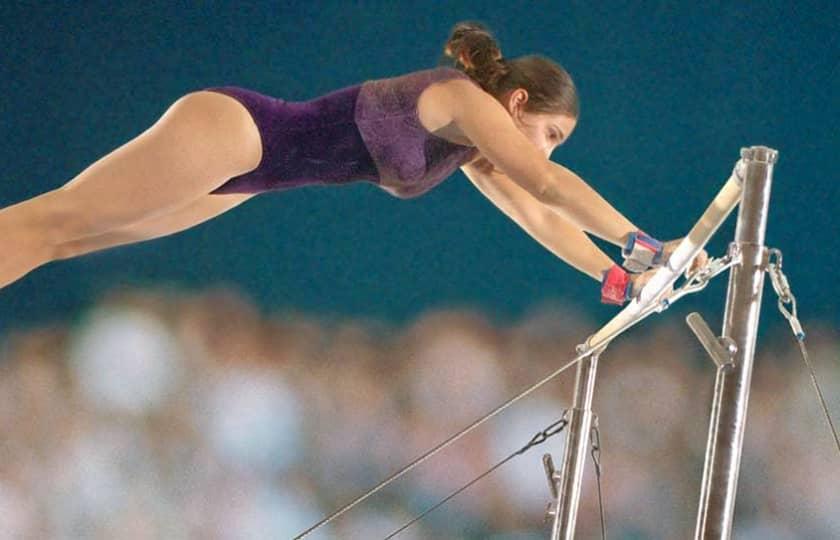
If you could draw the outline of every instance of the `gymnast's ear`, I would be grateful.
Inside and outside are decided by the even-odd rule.
[[[471,81],[465,80],[453,80],[447,85],[442,97],[454,123],[460,130],[477,147],[481,154],[516,183],[541,200],[547,189],[551,188],[551,180],[554,173],[551,162],[516,126],[507,110],[491,95]]]

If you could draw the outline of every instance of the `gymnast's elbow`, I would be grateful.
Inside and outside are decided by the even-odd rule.
[[[512,167],[514,166],[505,167],[504,165],[496,167],[512,181],[530,194],[533,198],[546,205],[557,209],[566,204],[563,187],[565,179],[558,167],[546,158],[545,165],[536,165],[532,162],[526,166]]]
[[[529,190],[536,199],[543,204],[559,211],[566,207],[567,203],[562,184],[562,179],[549,175],[540,180],[533,188]]]

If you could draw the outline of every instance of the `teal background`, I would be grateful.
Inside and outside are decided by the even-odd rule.
[[[3,3],[0,7],[0,139],[0,204],[6,206],[62,185],[95,160],[145,130],[178,96],[203,87],[234,84],[288,100],[306,100],[344,86],[434,66],[453,23],[476,18],[493,29],[507,58],[537,52],[564,64],[580,88],[582,115],[574,136],[551,157],[576,171],[635,224],[663,240],[684,236],[727,177],[742,145],[764,144],[779,150],[767,235],[768,245],[780,248],[804,320],[840,321],[835,214],[840,198],[838,187],[838,6],[837,2],[685,3],[497,2],[255,2],[180,4],[170,2]],[[501,213],[458,172],[430,193],[414,200],[399,200],[363,182],[340,188],[313,187],[263,195],[210,222],[175,236],[47,265],[0,292],[0,331],[72,318],[113,287],[146,286],[188,288],[228,285],[241,289],[268,311],[296,310],[328,317],[371,317],[402,323],[431,308],[454,305],[478,308],[498,320],[515,319],[535,305],[554,302],[574,306],[587,316],[604,321],[616,308],[598,303],[598,283],[556,259]],[[672,308],[682,313],[695,309],[719,315],[727,286],[721,277],[703,293]],[[721,256],[734,232],[733,215],[707,249]],[[600,243],[612,258],[621,259],[617,247]]]

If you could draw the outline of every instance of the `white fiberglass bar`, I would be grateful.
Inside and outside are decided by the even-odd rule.
[[[642,314],[649,312],[651,307],[667,297],[665,293],[670,292],[673,284],[691,263],[740,201],[742,190],[742,171],[743,161],[738,161],[727,181],[703,214],[670,257],[666,265],[660,268],[642,290],[638,298],[633,299],[624,309],[598,331],[587,339],[586,345],[588,350],[597,350],[637,321]]]

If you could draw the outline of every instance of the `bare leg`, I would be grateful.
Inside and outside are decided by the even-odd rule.
[[[97,235],[176,210],[207,194],[230,178],[256,168],[262,155],[259,132],[244,107],[232,98],[213,92],[196,92],[185,96],[174,103],[154,125],[135,138],[92,164],[66,185],[0,211],[0,288],[53,258],[55,247],[76,240]]]
[[[235,207],[253,196],[252,194],[229,194],[225,195],[207,195],[172,213],[140,221],[128,226],[98,235],[70,241],[59,245],[53,252],[52,260],[66,259],[124,244],[128,244],[165,236],[190,228]]]

